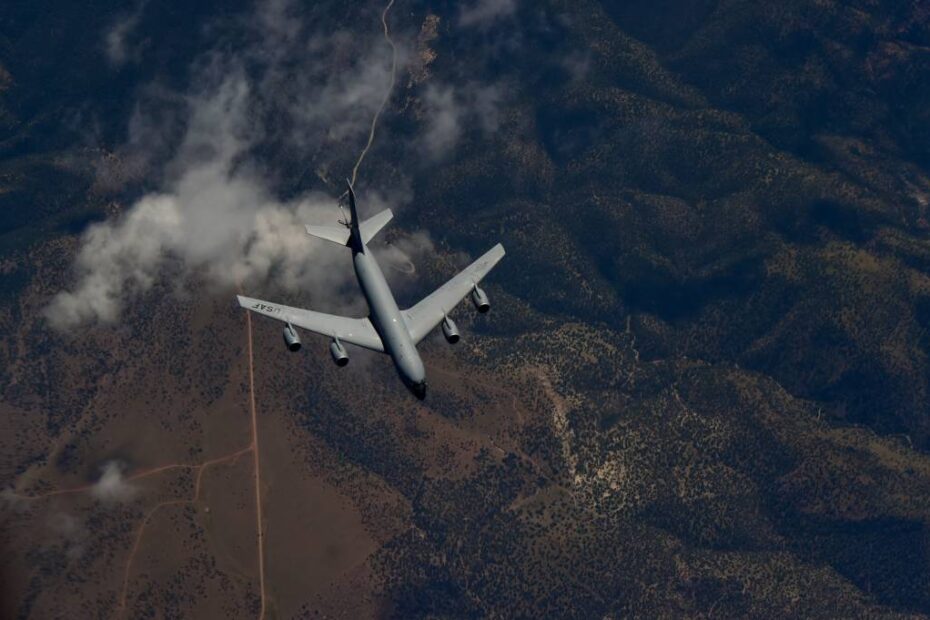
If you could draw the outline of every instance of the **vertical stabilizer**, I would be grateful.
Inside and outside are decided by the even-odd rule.
[[[340,226],[305,225],[307,234],[364,252],[365,245],[392,219],[393,215],[391,209],[386,209],[364,221],[360,221],[358,216],[354,191],[351,184],[347,179],[347,193],[350,212],[347,216],[340,201],[339,207],[343,215],[343,219],[339,220]]]
[[[355,194],[350,180],[346,178],[349,205],[350,211],[350,222],[348,222],[350,230],[350,236],[351,246],[360,252],[364,247],[361,236],[359,226],[360,222],[357,211]]]

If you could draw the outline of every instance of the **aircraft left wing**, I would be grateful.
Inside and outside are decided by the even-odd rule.
[[[246,309],[295,326],[300,327],[330,338],[338,338],[341,342],[353,344],[373,351],[384,352],[384,347],[380,337],[368,318],[350,318],[286,306],[242,296],[237,296],[240,306]]]
[[[409,309],[401,312],[413,342],[418,343],[441,322],[446,314],[452,311],[465,296],[469,294],[480,281],[497,263],[505,254],[502,244],[497,244],[468,267],[431,294]]]

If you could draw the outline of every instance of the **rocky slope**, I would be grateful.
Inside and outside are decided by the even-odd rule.
[[[924,568],[930,500],[928,339],[930,154],[930,13],[914,2],[573,2],[519,3],[516,14],[467,30],[454,3],[400,3],[390,23],[409,53],[363,175],[369,188],[406,186],[409,198],[396,230],[428,230],[437,247],[417,261],[416,277],[396,277],[411,298],[446,279],[461,257],[502,238],[509,253],[487,284],[496,307],[487,318],[458,313],[470,336],[452,351],[437,339],[424,343],[432,396],[421,406],[400,389],[386,360],[361,358],[344,371],[331,367],[315,339],[299,357],[285,355],[276,325],[254,322],[256,391],[261,414],[270,609],[284,618],[318,613],[404,617],[890,617],[930,613],[930,576]],[[64,336],[51,331],[40,313],[56,290],[69,287],[76,237],[88,221],[114,215],[157,181],[131,177],[116,190],[100,181],[100,152],[79,135],[80,119],[107,118],[94,142],[116,156],[138,89],[155,75],[182,83],[189,56],[213,45],[210,31],[190,26],[213,8],[153,7],[140,22],[144,36],[184,39],[188,48],[140,47],[145,61],[114,76],[64,80],[59,47],[39,48],[38,33],[55,32],[80,64],[100,62],[100,40],[78,38],[79,25],[98,33],[107,20],[81,12],[3,10],[0,46],[0,152],[2,380],[3,479],[21,495],[96,481],[101,463],[119,460],[129,473],[171,462],[201,462],[248,443],[245,325],[227,290],[195,286],[179,299],[169,278],[130,302],[119,327],[95,326]],[[119,505],[61,497],[45,505],[12,500],[2,518],[9,615],[43,617],[72,608],[107,617],[117,609],[135,529],[159,500],[190,497],[194,479],[153,482]],[[157,540],[190,540],[190,545],[144,547],[128,591],[132,614],[168,617],[193,613],[253,616],[258,598],[249,468],[241,462],[205,477],[205,494],[163,516]],[[317,188],[338,194],[334,179],[351,166],[358,144],[308,175],[305,154],[271,137],[251,154],[270,171],[282,196]],[[455,148],[431,159],[420,136],[438,92],[450,84],[468,109]],[[376,5],[359,9],[320,5],[311,15],[321,23],[378,37]],[[318,294],[306,291],[289,300],[313,305]],[[490,90],[494,106],[476,103]]]

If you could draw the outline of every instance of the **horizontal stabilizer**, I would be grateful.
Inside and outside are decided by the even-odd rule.
[[[366,244],[392,219],[393,215],[391,209],[386,209],[367,219],[361,223],[359,227],[362,240]]]
[[[305,227],[307,234],[313,236],[333,242],[340,245],[347,245],[350,235],[349,229],[343,227],[329,226],[320,226],[306,225]]]
[[[333,226],[322,226],[306,225],[305,227],[307,234],[341,245],[348,245],[350,242],[351,232],[349,228]],[[391,209],[387,209],[362,222],[359,226],[359,232],[363,243],[367,243],[394,217]]]

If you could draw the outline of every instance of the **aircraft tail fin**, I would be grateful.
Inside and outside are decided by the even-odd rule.
[[[332,226],[305,225],[306,234],[344,246],[349,245],[352,231],[348,228]],[[359,235],[363,243],[367,243],[392,219],[393,215],[391,209],[386,209],[360,223],[358,227]]]
[[[346,178],[348,200],[350,211],[350,221],[345,223],[352,229],[358,229],[359,225],[359,221],[357,213],[356,200],[355,194],[350,180]]]
[[[359,222],[358,218],[354,192],[351,183],[347,180],[350,217],[340,221],[343,227],[307,225],[305,227],[307,234],[344,246],[366,244],[392,219],[393,215],[391,209],[386,209],[366,220]],[[353,238],[357,240],[353,244]]]

